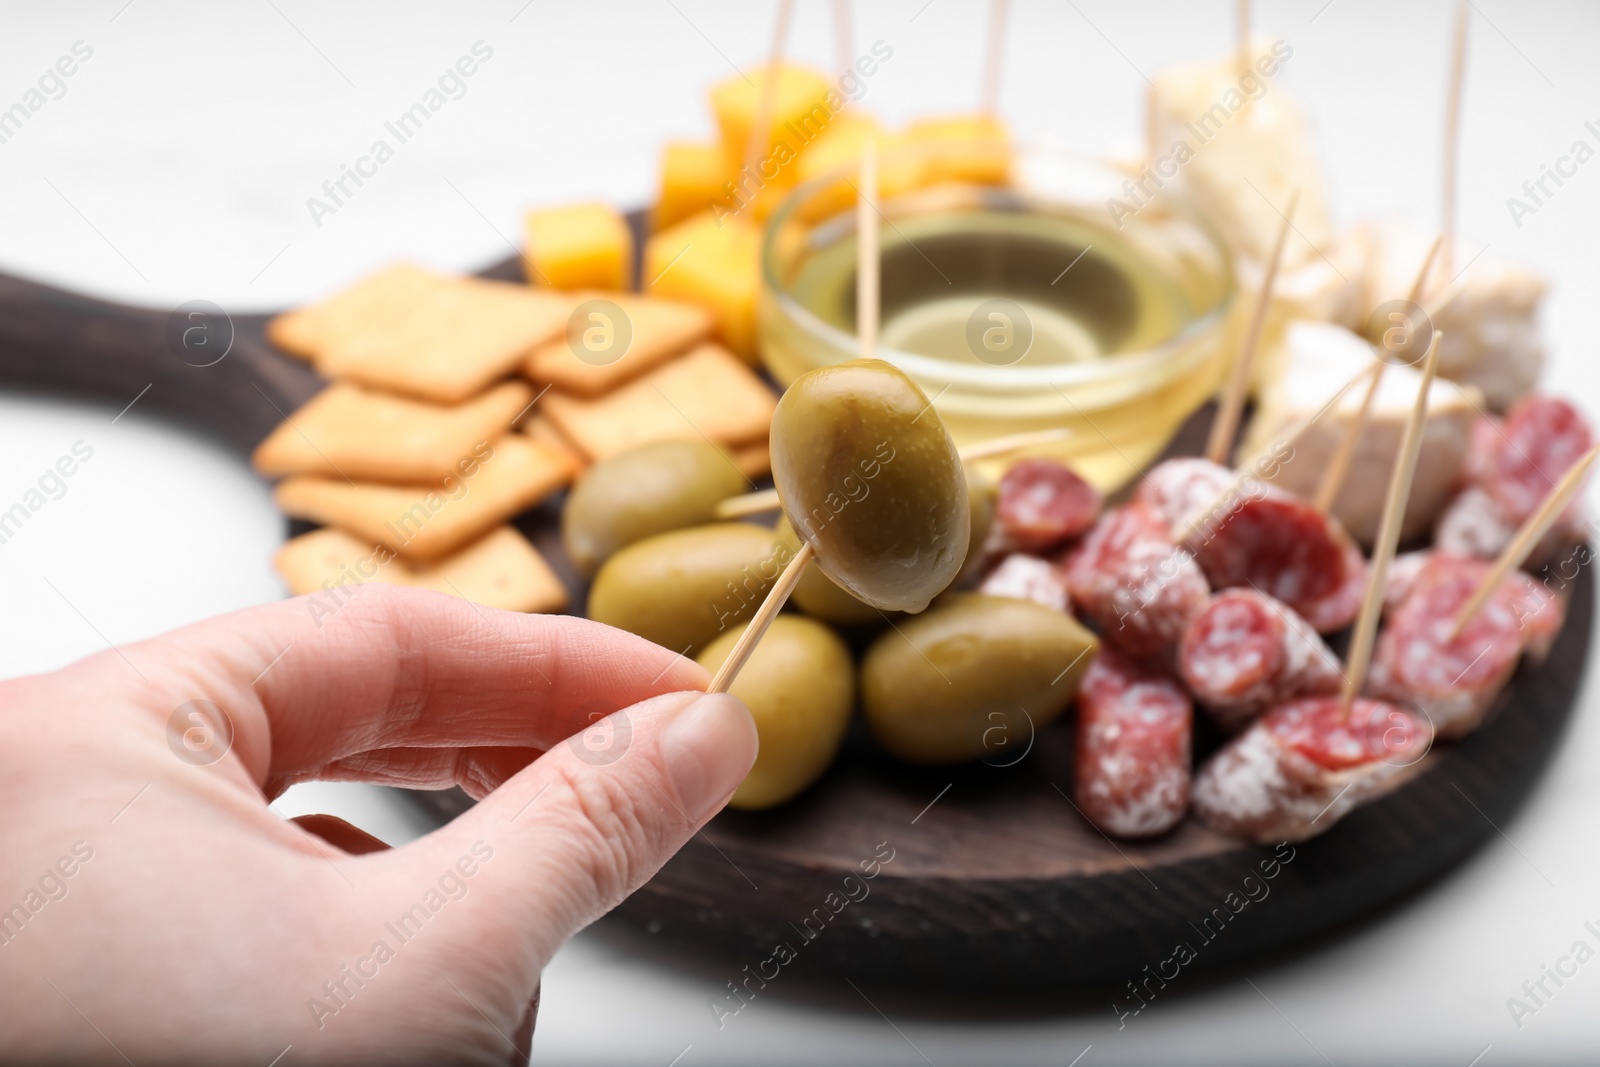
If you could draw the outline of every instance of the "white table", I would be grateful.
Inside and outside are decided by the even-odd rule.
[[[662,138],[710,134],[703,87],[766,52],[772,4],[682,0],[580,5],[541,0],[442,5],[318,5],[296,0],[230,6],[103,0],[80,10],[35,4],[8,10],[0,43],[0,107],[7,107],[80,39],[93,55],[0,151],[0,269],[109,297],[163,308],[202,297],[235,311],[265,310],[313,296],[396,256],[464,270],[504,256],[526,205],[597,195],[630,206],[648,197]],[[605,924],[578,937],[549,968],[536,1048],[540,1061],[564,1063],[1193,1063],[1592,1062],[1600,1039],[1600,962],[1586,966],[1518,1030],[1505,1003],[1600,917],[1600,861],[1593,847],[1600,734],[1592,685],[1557,759],[1521,814],[1461,869],[1377,920],[1307,949],[1217,975],[1188,975],[1120,1033],[1105,996],[927,996],[785,977],[719,1033],[705,1004],[737,968],[669,955],[628,930]],[[0,676],[51,669],[105,646],[283,595],[267,561],[284,528],[262,484],[220,444],[132,409],[0,392],[0,501],[16,500],[77,439],[92,444],[95,458],[0,553],[6,620]],[[1504,202],[1581,137],[1600,147],[1584,121],[1600,119],[1600,13],[1594,8],[1479,0],[1475,10],[1463,149],[1462,230],[1500,256],[1533,262],[1559,280],[1546,318],[1554,354],[1547,385],[1600,411],[1590,294],[1600,290],[1600,162],[1589,162],[1519,229]],[[1391,212],[1433,225],[1448,16],[1445,4],[1257,3],[1257,21],[1294,45],[1282,79],[1314,104],[1341,219]],[[1144,70],[1229,46],[1232,4],[1016,3],[1001,105],[1021,135],[1092,152],[1131,152],[1139,144]],[[974,102],[985,10],[970,0],[858,2],[857,48],[882,38],[895,54],[870,81],[864,102],[892,121]],[[335,213],[315,224],[305,203],[479,39],[494,50],[466,87]],[[363,786],[302,786],[279,802],[285,813],[331,810],[398,844],[426,826],[400,799]],[[802,0],[792,50],[826,66],[833,60],[828,4]]]

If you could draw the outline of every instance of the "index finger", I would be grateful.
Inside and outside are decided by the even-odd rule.
[[[158,637],[139,649],[146,663],[155,656],[158,676],[176,674],[175,682],[204,690],[188,694],[214,700],[232,719],[234,749],[258,784],[308,779],[334,762],[387,749],[549,748],[604,714],[663,693],[705,689],[709,676],[693,660],[623,631],[571,616],[525,614],[488,609],[439,593],[373,585],[356,588],[332,615],[309,612],[310,596],[252,608]]]

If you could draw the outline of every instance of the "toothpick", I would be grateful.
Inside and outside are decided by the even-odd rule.
[[[1251,67],[1250,51],[1251,12],[1249,0],[1236,0],[1235,10],[1236,22],[1236,53],[1241,72],[1247,71]]]
[[[1442,332],[1436,331],[1431,341],[1414,405],[1391,478],[1369,569],[1367,589],[1350,642],[1342,704],[1346,718],[1363,686],[1370,663],[1390,565],[1397,549],[1401,525],[1420,452],[1430,389],[1437,373],[1438,354]]]
[[[880,271],[879,240],[877,145],[874,137],[868,136],[863,146],[860,168],[857,210],[858,250],[856,315],[860,358],[872,358],[875,353],[879,329],[879,275]]]
[[[879,258],[877,212],[877,153],[874,141],[870,137],[864,145],[859,174],[857,273],[857,317],[861,357],[870,358],[876,349],[879,308]],[[778,578],[725,661],[716,673],[707,691],[711,693],[726,692],[783,606],[814,557],[814,547],[805,541]]]
[[[980,94],[980,113],[992,117],[998,113],[998,103],[1006,29],[1008,18],[1009,0],[991,0],[986,58]]]
[[[1069,428],[1062,427],[1003,436],[974,443],[959,449],[958,454],[962,462],[967,462],[1000,456],[1038,445],[1066,439],[1073,435]]]
[[[833,0],[833,18],[837,56],[838,72],[842,75],[853,70],[855,58],[851,27],[851,12],[849,0]]]
[[[1444,236],[1444,272],[1447,277],[1453,275],[1456,223],[1460,132],[1469,11],[1468,0],[1458,0],[1452,46],[1443,145],[1441,207],[1441,230]]]
[[[1060,441],[1072,436],[1072,430],[1062,427],[1004,436],[973,443],[959,449],[958,454],[963,463],[997,457],[1039,445]],[[715,517],[719,519],[741,518],[780,508],[781,504],[775,489],[767,489],[732,497],[720,502],[715,509]]]
[[[771,145],[772,124],[781,78],[783,59],[793,0],[779,0],[777,18],[773,36],[769,62],[765,70],[748,140],[743,173],[760,181],[759,165],[761,158]]]
[[[1388,362],[1380,358],[1378,367],[1368,388],[1361,405],[1342,437],[1313,499],[1313,505],[1324,514],[1330,511],[1346,476],[1360,438],[1369,424],[1371,411]],[[1418,305],[1422,297],[1430,270],[1443,242],[1442,234],[1435,239],[1409,292],[1408,300],[1413,305]]]
[[[1217,414],[1211,428],[1205,456],[1213,462],[1225,464],[1240,420],[1260,340],[1298,199],[1297,191],[1286,211],[1264,279],[1258,300],[1243,347],[1234,363],[1232,377],[1219,403]]]
[[[724,693],[728,691],[739,672],[751,656],[757,644],[785,604],[813,557],[814,551],[810,543],[804,543],[780,575],[726,659],[717,671],[706,691],[710,693]]]
[[[1473,596],[1457,615],[1450,633],[1450,639],[1454,640],[1466,625],[1482,608],[1502,582],[1525,561],[1542,538],[1555,523],[1583,486],[1586,476],[1600,454],[1599,443],[1575,463],[1558,482],[1536,512],[1527,519],[1502,551],[1488,574],[1476,589]]]

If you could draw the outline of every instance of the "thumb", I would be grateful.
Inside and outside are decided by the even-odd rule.
[[[473,890],[483,892],[478,913],[496,924],[495,942],[521,945],[524,961],[541,968],[567,938],[618,904],[651,877],[726,802],[751,768],[757,752],[757,731],[744,704],[726,694],[676,693],[659,696],[616,712],[546,752],[438,834],[434,846],[453,855],[470,845],[480,855],[491,850],[495,860],[484,864]]]

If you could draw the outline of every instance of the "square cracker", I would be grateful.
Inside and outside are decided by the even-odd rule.
[[[461,402],[515,369],[535,347],[560,334],[578,301],[571,295],[512,283],[432,274],[419,268],[402,266],[386,270],[319,305],[280,317],[269,324],[269,339],[310,356],[319,373],[443,403]]]
[[[396,263],[371,274],[325,300],[277,315],[268,322],[265,335],[272,344],[296,356],[312,360],[326,347],[337,345],[360,333],[395,303],[421,299],[438,287],[443,278],[434,272],[409,263]]]
[[[313,593],[332,587],[373,582],[433,590],[453,595],[488,607],[523,612],[560,612],[567,604],[567,591],[538,551],[511,526],[500,526],[479,540],[432,564],[412,565],[386,551],[334,528],[317,529],[287,542],[275,556],[274,565],[294,595]]]
[[[523,374],[538,383],[549,384],[576,396],[595,397],[645,373],[710,335],[714,322],[711,310],[698,305],[652,297],[600,291],[578,292],[580,313],[590,301],[605,301],[614,305],[625,318],[631,339],[620,355],[612,355],[619,336],[618,323],[602,321],[610,310],[596,303],[586,314],[574,314],[563,334],[537,348],[523,364]]]
[[[476,398],[457,405],[439,405],[370,390],[348,383],[334,383],[301,407],[257,446],[252,458],[254,469],[267,477],[306,474],[410,485],[435,483],[457,473],[457,462],[471,455],[475,445],[503,436],[534,400],[533,390],[523,383],[507,381]]]
[[[569,456],[580,473],[589,466],[588,458],[543,415],[535,413],[520,422],[518,429],[529,437]]]
[[[706,343],[604,396],[593,399],[574,397],[552,390],[541,403],[544,413],[561,433],[593,460],[599,460],[638,445],[657,440],[706,438],[717,444],[740,446],[766,439],[777,398],[743,361],[718,344]]]
[[[502,436],[458,464],[459,474],[434,485],[390,486],[308,475],[290,477],[277,486],[273,498],[280,509],[291,516],[342,528],[366,541],[381,544],[413,561],[434,561],[527,510],[570,481],[577,471],[569,456],[517,433]]]

